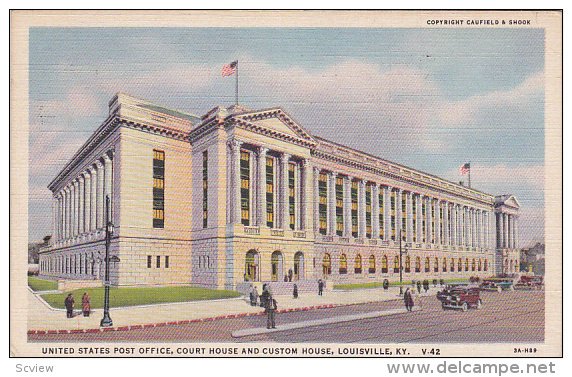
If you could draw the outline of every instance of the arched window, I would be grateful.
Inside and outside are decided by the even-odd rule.
[[[305,263],[304,256],[303,252],[299,251],[295,253],[294,260],[294,280],[300,280],[305,278]]]
[[[471,271],[475,271],[476,269],[476,262],[474,258],[472,260],[471,267]]]
[[[454,272],[455,268],[455,259],[453,258],[451,258],[450,263],[450,272]]]
[[[410,256],[406,256],[405,265],[405,272],[408,273],[410,272],[411,268],[411,260]]]
[[[513,261],[515,262],[515,267],[514,272],[519,272],[519,264],[518,260]]]
[[[439,258],[437,257],[435,257],[434,262],[434,272],[439,272]]]
[[[458,259],[457,270],[458,272],[462,272],[462,259],[460,258]]]
[[[382,273],[388,273],[388,259],[386,255],[385,254],[382,258]]]
[[[357,274],[361,274],[362,272],[362,259],[360,254],[357,254],[354,261],[354,273]]]
[[[478,262],[478,271],[482,271],[482,261],[479,257]]]
[[[425,272],[429,272],[430,270],[430,259],[431,258],[427,257],[425,259]]]
[[[251,250],[246,253],[245,262],[245,281],[259,281],[259,272],[258,268],[259,264],[259,256],[258,252],[254,250]],[[201,263],[202,255],[199,259],[199,263]],[[204,260],[202,263],[204,268]]]
[[[488,271],[488,259],[485,259],[484,264],[484,271]]]
[[[420,272],[421,268],[421,259],[418,255],[418,257],[416,257],[415,266],[415,272]]]
[[[347,258],[345,254],[341,254],[340,257],[339,264],[340,262],[339,269],[339,274],[347,274]]]
[[[394,259],[394,273],[399,273],[400,265],[399,256],[395,256]]]
[[[322,272],[324,277],[331,274],[331,258],[329,254],[327,253],[325,253],[323,258],[322,265]]]
[[[465,270],[466,272],[469,271],[469,260],[467,257],[465,260]]]
[[[445,257],[443,257],[442,264],[442,272],[447,272],[447,258]]]
[[[369,260],[369,265],[368,272],[371,274],[376,272],[376,262],[375,257],[374,255],[370,255]]]

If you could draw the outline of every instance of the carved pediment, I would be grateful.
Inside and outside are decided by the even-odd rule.
[[[520,208],[520,204],[514,195],[510,194],[506,194],[506,195],[497,196],[495,202],[495,207],[505,206],[511,208],[518,209]]]
[[[263,133],[267,133],[278,137],[283,136],[288,138],[297,139],[311,145],[316,145],[317,143],[310,133],[292,119],[289,115],[279,108],[275,108],[261,111],[249,112],[234,115],[233,118],[238,121],[238,126],[243,125],[244,126],[251,125]]]

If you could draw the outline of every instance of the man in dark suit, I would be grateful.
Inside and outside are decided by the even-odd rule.
[[[269,294],[265,303],[265,311],[267,314],[267,329],[274,329],[276,328],[275,323],[275,312],[277,308],[277,303],[275,299],[270,295]]]

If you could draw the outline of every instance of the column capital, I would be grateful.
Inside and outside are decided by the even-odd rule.
[[[94,162],[94,164],[97,170],[100,170],[103,166],[102,160],[98,159]]]
[[[348,182],[352,182],[353,178],[352,176],[348,175],[346,175],[344,179],[348,181]]]
[[[364,187],[365,187],[365,180],[361,179],[358,181],[359,186]]]
[[[310,165],[310,160],[307,158],[303,158],[302,161],[302,165],[304,168],[308,168]]]
[[[288,162],[292,156],[291,154],[286,153],[282,153],[281,158],[282,161],[284,162]]]
[[[77,179],[78,183],[83,183],[81,182],[85,180],[85,179],[83,175],[84,174],[80,174],[76,179]]]
[[[268,148],[260,146],[259,148],[258,146],[258,155],[260,158],[265,157],[267,153],[269,150]]]
[[[332,171],[331,171],[327,174],[334,179],[336,178],[337,174],[336,172]]]
[[[88,168],[83,172],[82,173],[82,174],[86,179],[91,177],[91,172],[90,168]]]
[[[321,169],[317,167],[313,167],[313,170],[315,174],[319,174],[321,170]]]
[[[102,157],[105,162],[106,163],[110,162],[112,158],[107,151],[106,153],[104,153]]]
[[[242,146],[243,142],[236,139],[231,139],[228,143],[229,147],[232,147],[230,148],[236,150],[238,149]]]

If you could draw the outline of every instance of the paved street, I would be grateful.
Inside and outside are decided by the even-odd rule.
[[[265,316],[258,316],[218,320],[206,322],[123,331],[96,333],[29,335],[29,341],[50,342],[119,342],[132,341],[159,342],[273,342],[288,343],[311,342],[375,343],[478,342],[541,342],[544,338],[544,292],[532,291],[499,292],[482,292],[484,306],[481,310],[472,309],[467,312],[449,310],[443,311],[435,297],[425,297],[415,304],[422,310],[411,313],[403,313],[380,317],[274,332],[266,334],[233,338],[231,332],[238,330],[265,326]],[[389,301],[299,312],[283,313],[277,316],[277,327],[282,324],[400,308],[402,307],[402,300]]]

